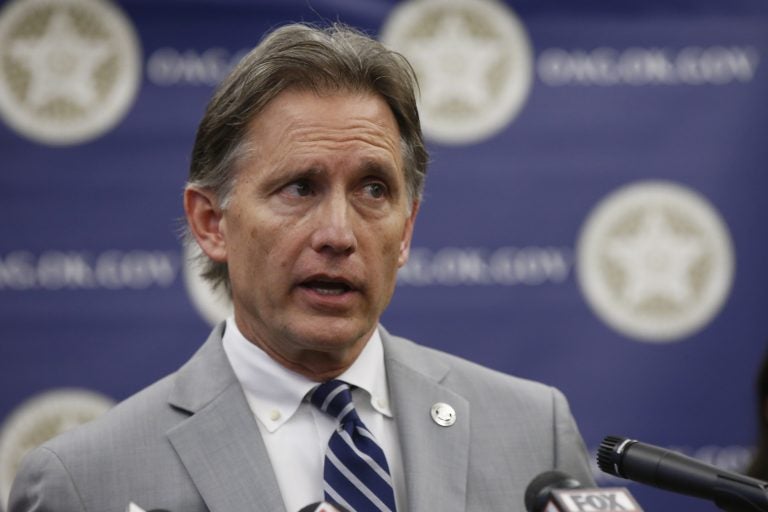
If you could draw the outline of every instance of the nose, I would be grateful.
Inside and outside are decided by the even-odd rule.
[[[327,252],[335,255],[352,253],[356,250],[357,242],[353,226],[351,208],[345,194],[341,191],[327,196],[315,213],[317,215],[316,226],[311,239],[312,248],[318,252]]]

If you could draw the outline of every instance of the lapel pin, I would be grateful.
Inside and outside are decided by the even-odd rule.
[[[447,427],[452,426],[456,420],[456,413],[453,407],[447,403],[438,402],[433,405],[430,411],[433,421],[440,426]]]

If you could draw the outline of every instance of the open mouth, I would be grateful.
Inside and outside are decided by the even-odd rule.
[[[342,295],[353,290],[353,289],[347,282],[336,280],[313,279],[304,282],[299,286],[310,290],[321,295],[334,296]]]

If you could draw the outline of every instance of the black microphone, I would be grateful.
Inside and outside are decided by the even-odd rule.
[[[597,489],[585,488],[580,482],[569,475],[557,470],[552,470],[540,474],[531,481],[525,490],[525,504],[527,512],[582,512],[598,510],[604,512],[642,512],[642,510],[626,488],[611,488]]]
[[[531,481],[527,487],[524,495],[525,507],[528,512],[543,512],[551,498],[552,491],[558,489],[575,489],[582,488],[581,483],[563,472],[555,470],[551,470],[540,474]]]
[[[303,507],[297,512],[349,512],[347,509],[340,506],[323,501],[324,502],[317,502]]]
[[[606,436],[598,449],[597,460],[599,468],[607,473],[674,492],[713,501],[718,507],[729,512],[768,512],[768,483],[749,477],[717,468],[687,456],[665,449],[633,440],[615,436]]]

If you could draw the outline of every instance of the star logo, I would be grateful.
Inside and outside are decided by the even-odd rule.
[[[491,92],[486,79],[501,56],[495,40],[479,37],[471,31],[467,19],[454,12],[449,12],[439,20],[434,35],[417,37],[408,46],[408,53],[419,68],[423,70],[421,88],[424,98],[424,105],[429,109],[451,108],[452,105],[463,105],[467,108],[475,110],[485,108],[491,100]]]
[[[589,304],[604,321],[627,336],[646,341],[672,341],[685,338],[703,327],[717,314],[729,293],[733,277],[733,258],[731,241],[725,224],[707,200],[687,188],[668,182],[642,182],[619,189],[603,200],[588,217],[580,236],[577,250],[579,283]]]
[[[402,3],[392,11],[382,31],[382,40],[389,46],[405,55],[414,67],[421,87],[420,110],[424,134],[440,143],[455,144],[476,142],[494,135],[510,123],[523,105],[529,91],[532,78],[531,50],[524,28],[512,11],[496,0],[421,0]]]
[[[88,108],[97,98],[98,93],[93,78],[94,72],[106,60],[110,52],[108,45],[103,41],[92,43],[82,37],[72,23],[71,17],[62,11],[54,11],[48,21],[48,25],[40,38],[19,38],[12,42],[9,53],[29,72],[30,83],[25,100],[30,106],[38,110],[57,100],[69,101],[80,108]]]
[[[7,5],[0,13],[0,114],[10,126],[31,139],[51,145],[65,145],[81,143],[103,134],[121,119],[132,103],[138,88],[140,74],[139,51],[135,33],[124,15],[108,2],[95,0],[17,0]]]
[[[606,248],[606,256],[620,267],[626,277],[626,284],[621,290],[621,298],[634,307],[655,299],[665,300],[677,306],[683,306],[694,297],[694,292],[689,276],[692,268],[704,255],[704,243],[699,235],[676,232],[661,211],[652,210],[641,213],[637,230],[628,234],[618,235],[609,241]]]

